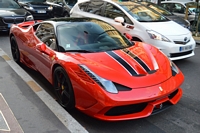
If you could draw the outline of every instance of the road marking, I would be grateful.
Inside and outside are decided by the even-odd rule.
[[[10,131],[10,128],[1,110],[0,113],[0,130],[3,131]]]
[[[0,132],[3,133],[3,131],[7,132],[10,131],[8,132],[24,133],[24,132],[16,119],[13,113],[9,107],[6,101],[1,93],[0,94]]]
[[[17,64],[0,48],[0,56],[4,57],[4,59],[15,72],[25,81],[36,94],[46,105],[56,116],[70,132],[75,133],[88,133],[88,131],[77,121],[63,108],[51,97],[45,90],[26,73],[26,71],[25,71]]]
[[[36,92],[42,91],[42,89],[33,81],[29,81],[27,82],[26,82],[33,91]]]

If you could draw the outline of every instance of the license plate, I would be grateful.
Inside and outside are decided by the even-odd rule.
[[[188,46],[184,46],[179,48],[179,51],[183,52],[181,51],[187,51],[192,49],[192,45]]]
[[[46,11],[44,10],[38,10],[37,13],[46,13]]]

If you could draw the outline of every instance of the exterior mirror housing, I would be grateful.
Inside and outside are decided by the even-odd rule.
[[[120,23],[124,26],[125,25],[124,20],[124,18],[122,17],[117,17],[113,20],[115,20],[115,22],[119,22]]]
[[[46,45],[43,43],[38,44],[36,45],[36,49],[40,51],[41,52],[45,52],[46,48]]]

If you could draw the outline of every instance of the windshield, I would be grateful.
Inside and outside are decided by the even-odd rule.
[[[46,2],[46,0],[18,0],[18,2]]]
[[[72,7],[77,3],[77,0],[65,0],[66,4]]]
[[[7,8],[18,9],[21,7],[13,0],[0,0],[0,9],[3,8]]]
[[[132,17],[141,22],[154,22],[169,21],[167,18],[156,12],[145,6],[137,4],[131,4],[127,5],[119,5],[128,12]]]
[[[114,50],[121,49],[129,47],[133,45],[134,44],[127,39],[127,38],[122,35],[114,28],[110,25],[106,23],[99,21],[95,21],[95,20],[92,22],[75,22],[67,24],[59,25],[57,28],[58,41],[59,45],[63,51],[82,52],[100,52]],[[99,22],[101,23],[96,23]]]

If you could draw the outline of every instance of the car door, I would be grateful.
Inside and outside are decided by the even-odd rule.
[[[51,67],[56,55],[55,54],[57,50],[56,37],[54,31],[53,25],[52,25],[48,23],[42,23],[37,29],[36,33],[35,34],[38,38],[40,41],[40,43],[36,45],[36,49],[34,54],[35,58],[34,62],[36,65],[37,70],[47,79],[49,79],[51,76]],[[42,43],[46,45],[46,50],[44,51],[43,52],[37,49],[37,45],[41,45]]]
[[[132,21],[131,21],[123,11],[111,3],[107,2],[100,1],[102,2],[97,1],[93,1],[91,2],[87,2],[83,4],[80,5],[80,8],[81,12],[76,13],[78,14],[73,14],[79,17],[90,17],[99,19],[108,23],[112,25],[116,28],[122,33],[127,33],[134,28]],[[125,24],[123,27],[121,23],[117,22],[115,22],[114,18],[116,17],[123,17],[125,20]]]
[[[122,33],[128,33],[134,28],[134,24],[133,23],[125,13],[119,8],[113,4],[108,2],[105,5],[105,7],[103,11],[102,16],[106,17],[105,18],[104,21],[106,21],[112,25],[116,28]],[[114,20],[117,17],[123,17],[124,19],[124,27],[121,23],[117,22]]]
[[[184,19],[185,17],[186,8],[181,4],[179,3],[171,3],[171,9],[172,13],[173,13],[178,16],[179,16]]]

